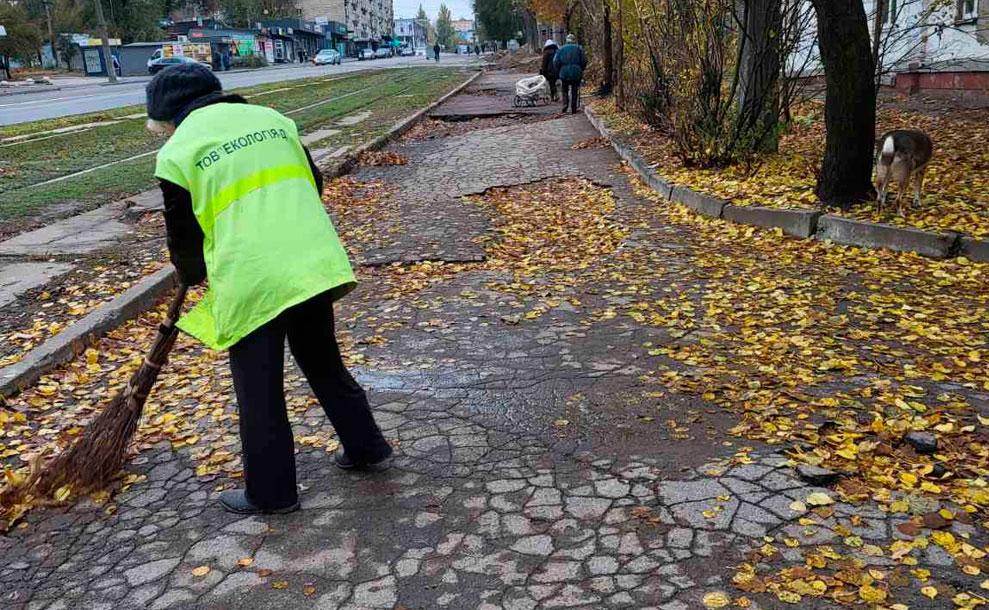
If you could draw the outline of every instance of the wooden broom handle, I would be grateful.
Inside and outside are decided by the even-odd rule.
[[[180,283],[169,307],[163,326],[167,327],[169,331],[173,329],[177,321],[189,287],[184,284]]]

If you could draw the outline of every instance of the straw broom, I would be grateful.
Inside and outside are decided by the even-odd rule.
[[[10,485],[0,493],[0,506],[8,506],[37,499],[47,504],[50,497],[60,501],[71,492],[79,494],[105,487],[124,465],[130,444],[135,434],[147,398],[175,342],[178,332],[176,325],[188,288],[180,284],[148,354],[123,391],[114,396],[106,407],[84,430],[70,447],[45,464],[40,464],[40,458],[32,464],[31,471],[22,483]]]

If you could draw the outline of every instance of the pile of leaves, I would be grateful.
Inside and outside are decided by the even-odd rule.
[[[595,112],[601,114],[609,128],[628,141],[669,182],[728,200],[735,205],[751,205],[781,208],[812,208],[821,205],[814,194],[817,173],[823,156],[825,138],[823,102],[804,101],[793,109],[793,122],[781,136],[777,153],[767,155],[750,165],[738,165],[721,169],[688,167],[677,157],[673,143],[631,115],[617,110],[611,99],[590,102]],[[841,214],[860,219],[934,230],[952,230],[979,237],[989,235],[989,152],[980,143],[989,137],[989,109],[954,111],[950,113],[927,113],[899,109],[888,103],[879,105],[877,117],[877,135],[897,128],[920,128],[932,136],[936,150],[927,172],[921,206],[912,205],[912,192],[906,194],[908,205],[901,219],[889,205],[882,216],[873,202],[863,203]]]
[[[575,144],[570,148],[573,150],[577,150],[606,147],[610,146],[610,142],[606,138],[600,137],[584,140],[583,140]]]
[[[381,166],[404,165],[408,163],[407,159],[396,153],[388,151],[365,151],[360,154],[358,158],[358,163],[367,166]]]

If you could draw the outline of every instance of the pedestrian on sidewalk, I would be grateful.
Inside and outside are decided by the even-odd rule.
[[[374,420],[364,391],[345,368],[335,337],[333,303],[357,286],[350,263],[321,201],[322,177],[299,138],[294,122],[268,107],[248,104],[241,96],[223,94],[219,80],[205,66],[184,63],[158,73],[146,87],[149,128],[169,134],[169,140],[158,152],[155,174],[162,183],[169,254],[182,282],[194,286],[209,277],[209,290],[198,305],[180,320],[179,327],[215,350],[228,349],[239,413],[246,489],[223,491],[219,501],[227,511],[244,514],[292,512],[299,507],[292,432],[288,418],[283,387],[285,341],[335,429],[342,447],[333,457],[340,468],[382,467],[393,452]]]
[[[434,52],[435,60],[438,64],[440,57],[440,44],[436,43],[433,48]]]
[[[576,44],[576,37],[572,34],[568,34],[566,38],[566,44],[555,53],[554,62],[558,74],[563,83],[564,113],[566,113],[568,102],[572,113],[576,114],[579,104],[579,90],[584,70],[587,65],[586,57],[582,48]]]
[[[546,78],[549,84],[551,99],[554,102],[558,101],[557,90],[557,83],[558,77],[556,68],[554,62],[554,57],[559,47],[552,39],[548,39],[544,44],[540,74]]]

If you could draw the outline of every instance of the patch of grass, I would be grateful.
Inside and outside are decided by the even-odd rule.
[[[163,143],[162,139],[145,131],[142,121],[127,121],[115,125],[98,127],[85,132],[2,149],[6,153],[24,147],[15,155],[5,155],[2,167],[16,167],[19,171],[6,182],[0,176],[0,221],[8,222],[37,213],[52,205],[72,202],[75,210],[93,208],[155,187],[157,183],[153,176],[154,156],[137,159],[45,186],[30,186],[38,182],[153,150]],[[326,78],[268,84],[237,91],[252,96],[251,103],[263,103],[283,112],[332,98],[340,98],[291,115],[302,131],[308,131],[333,122],[362,108],[402,110],[424,106],[464,80],[466,72],[451,68],[392,70]],[[371,120],[342,131],[359,144],[385,132],[395,121]],[[14,161],[8,166],[8,157]]]

